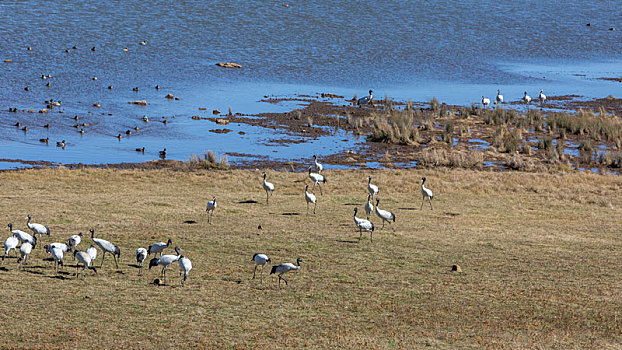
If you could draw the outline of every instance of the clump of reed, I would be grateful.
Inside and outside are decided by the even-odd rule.
[[[590,111],[580,110],[576,114],[566,113],[552,113],[547,116],[547,123],[554,129],[559,130],[563,130],[576,135],[588,134],[594,140],[604,140],[615,143],[618,148],[622,145],[622,123],[618,118],[606,116],[604,113],[597,115]]]
[[[506,126],[498,126],[495,131],[493,135],[491,145],[496,148],[500,152],[513,153],[521,149],[522,141],[522,135],[521,131],[517,127],[511,130]]]
[[[523,171],[531,171],[535,169],[535,165],[531,159],[520,155],[521,154],[514,154],[505,162],[506,166],[514,170]]]
[[[417,160],[418,164],[425,166],[440,166],[469,169],[470,168],[474,168],[481,169],[483,166],[484,157],[482,152],[478,151],[454,151],[442,149],[425,149],[419,156]]]
[[[214,169],[212,168],[224,169],[229,168],[228,160],[226,155],[217,158],[216,154],[210,150],[202,155],[192,154],[186,163],[193,168]]]
[[[375,117],[372,127],[372,131],[368,137],[368,141],[390,143],[405,145],[417,145],[419,142],[419,131],[416,122],[415,113],[409,110],[391,110],[393,111]]]
[[[483,118],[485,123],[491,125],[505,125],[511,123],[516,123],[519,117],[518,113],[513,110],[504,109],[499,107],[493,110],[482,110]]]

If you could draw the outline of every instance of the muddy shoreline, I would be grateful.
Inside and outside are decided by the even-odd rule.
[[[448,125],[443,115],[435,117],[431,126],[421,127],[421,141],[414,144],[403,144],[387,142],[375,142],[368,139],[376,120],[389,111],[410,108],[421,114],[432,114],[434,108],[441,108],[447,112],[464,110],[469,107],[417,102],[394,101],[387,98],[374,101],[373,105],[356,107],[356,99],[329,93],[319,93],[315,95],[299,95],[281,98],[265,96],[262,102],[274,104],[298,102],[302,105],[285,113],[231,114],[218,114],[213,117],[192,117],[193,121],[214,123],[213,133],[228,133],[234,131],[226,127],[230,123],[239,123],[273,130],[274,134],[267,136],[267,145],[303,143],[321,136],[332,135],[341,130],[358,139],[357,147],[322,157],[321,162],[336,168],[406,168],[427,166],[421,164],[421,152],[434,149],[440,152],[459,153],[479,151],[486,160],[478,168],[492,171],[507,170],[508,154],[499,153],[490,148],[493,130],[476,117],[471,116],[459,121],[451,127],[459,130],[451,135],[452,141],[443,143],[443,124]],[[574,113],[583,110],[614,115],[622,115],[622,100],[611,96],[593,100],[581,100],[578,95],[549,96],[544,106],[534,101],[529,108],[545,113],[566,112]],[[296,171],[304,170],[311,162],[311,152],[308,159],[275,160],[250,153],[227,152],[223,155],[237,157],[236,162],[228,167],[235,169],[262,169],[269,168]],[[61,164],[67,168],[157,169],[161,168],[188,169],[187,162],[171,160],[158,160],[138,163],[82,164]],[[534,132],[526,131],[525,142],[533,148],[538,148],[537,140],[553,132]],[[17,159],[5,159],[0,161],[20,163],[32,167],[51,167],[60,165],[45,161],[25,161]],[[525,109],[524,103],[511,102],[498,107],[511,110]],[[580,169],[578,162],[574,162],[572,155],[568,155],[564,161],[571,169]],[[578,143],[580,138],[573,135],[564,135],[564,142],[572,144]],[[535,164],[546,162],[538,154],[526,157]],[[474,105],[475,110],[481,107]]]

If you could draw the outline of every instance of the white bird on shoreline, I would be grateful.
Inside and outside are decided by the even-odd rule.
[[[369,95],[361,98],[357,100],[357,106],[361,107],[363,105],[372,104],[373,102],[373,94],[372,96],[373,90],[370,89],[369,91]]]
[[[272,195],[273,192],[275,188],[273,184],[267,181],[266,178],[267,175],[264,171],[263,176],[263,185],[262,183],[263,188],[266,192],[266,203],[268,204],[269,199]]]
[[[301,267],[300,263],[304,261],[300,258],[297,258],[296,265],[295,265],[291,263],[283,263],[272,267],[270,274],[273,274],[278,273],[278,278],[279,288],[280,290],[280,282],[281,280],[285,281],[285,282],[287,286],[288,282],[285,278],[281,277],[286,273],[293,270],[297,270],[301,268]]]
[[[378,217],[382,219],[382,225],[381,229],[385,228],[384,227],[384,223],[385,221],[389,223],[393,231],[395,231],[394,227],[392,225],[391,221],[395,222],[396,218],[394,213],[384,210],[378,208],[379,203],[380,199],[376,197],[376,205],[375,212]]]
[[[489,106],[490,104],[490,99],[483,96],[482,97],[482,104],[484,107],[485,108]]]
[[[432,210],[433,209],[432,204],[433,192],[429,189],[424,186],[425,180],[426,182],[426,177],[422,177],[421,189],[422,197],[423,197],[421,207],[420,209],[421,211],[426,198],[428,198],[431,209]]]
[[[358,210],[357,206],[354,209],[354,214],[353,218],[356,225],[359,229],[360,234],[359,239],[359,241],[362,237],[362,230],[366,230],[366,231],[370,232],[370,242],[374,243],[373,242],[373,236],[374,226],[372,222],[368,220],[364,219],[360,219],[356,217]]]
[[[314,204],[313,214],[317,213],[316,212],[316,204],[317,200],[315,195],[311,193],[308,192],[308,183],[305,188],[305,198],[307,205],[307,211],[306,215],[308,216],[309,206],[310,202]]]
[[[211,223],[211,219],[213,215],[216,208],[217,208],[216,197],[214,196],[212,200],[213,201],[208,201],[206,207],[206,211],[208,215],[208,223],[212,224]]]
[[[539,95],[539,99],[541,104],[545,104],[543,103],[545,102],[547,98],[545,94],[543,93],[543,89],[541,89]]]
[[[528,95],[526,91],[525,90],[524,95],[522,99],[524,103],[529,104],[531,102],[532,98]]]
[[[502,104],[503,102],[503,95],[500,94],[500,90],[498,88],[496,97],[496,101],[498,104]]]

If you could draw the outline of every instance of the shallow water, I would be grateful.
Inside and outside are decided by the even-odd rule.
[[[186,160],[191,154],[236,152],[282,160],[306,158],[313,153],[328,154],[355,147],[357,140],[347,135],[325,136],[306,144],[266,146],[266,140],[277,138],[271,130],[241,125],[226,126],[233,132],[217,135],[208,131],[220,127],[208,121],[191,121],[191,115],[211,116],[211,109],[247,113],[287,111],[297,107],[297,103],[270,104],[259,102],[265,95],[290,96],[323,92],[363,96],[370,87],[379,98],[387,95],[399,100],[428,101],[435,97],[444,102],[468,105],[501,89],[506,101],[518,100],[526,89],[534,97],[542,87],[548,95],[578,94],[589,98],[620,94],[621,84],[596,78],[622,76],[622,12],[611,10],[611,1],[575,1],[543,3],[535,1],[511,2],[379,1],[350,3],[327,1],[278,2],[250,1],[119,2],[83,1],[32,1],[0,1],[0,53],[14,62],[0,64],[0,159],[48,160],[57,163],[104,163],[133,162],[155,159],[160,149],[168,149],[168,158]],[[8,113],[9,107],[38,110],[45,107],[44,100],[61,100],[63,113]],[[74,114],[91,125],[82,136],[72,127]],[[120,142],[113,136],[137,125],[142,129]],[[214,66],[223,60],[243,64],[243,69],[225,69]],[[13,126],[18,121],[30,127],[26,133]],[[69,143],[64,150],[53,145],[64,138]],[[133,100],[147,100],[148,106],[128,105]],[[168,92],[184,99],[176,101],[163,98]],[[38,140],[49,136],[51,145],[41,144]],[[133,149],[144,146],[147,150],[144,156]],[[150,116],[151,122],[143,124],[142,115]],[[155,122],[167,116],[169,125]],[[42,81],[41,74],[54,76]],[[49,131],[40,126],[51,123]]]

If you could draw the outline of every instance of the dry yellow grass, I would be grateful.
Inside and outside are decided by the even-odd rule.
[[[365,204],[368,170],[328,171],[323,197],[318,194],[317,215],[305,216],[304,185],[307,173],[267,172],[277,191],[266,206],[260,171],[227,170],[182,172],[166,170],[44,169],[0,173],[2,226],[12,222],[19,229],[26,230],[26,214],[32,213],[34,222],[50,225],[51,234],[36,248],[25,271],[17,271],[15,258],[8,259],[0,271],[0,295],[4,307],[0,320],[3,347],[34,348],[163,348],[168,346],[247,348],[254,346],[285,348],[308,346],[318,348],[418,348],[430,345],[436,348],[620,348],[622,341],[621,251],[622,181],[619,177],[580,173],[560,174],[493,173],[462,170],[395,170],[373,171],[374,183],[380,187],[381,206],[397,215],[396,231],[376,229],[372,245],[367,234],[360,243],[352,219],[354,205]],[[57,277],[41,246],[94,227],[98,236],[118,244],[122,251],[119,271],[109,255],[98,275],[75,279],[72,257],[65,257],[66,267]],[[185,288],[179,285],[177,264],[168,269],[168,287],[150,285],[161,269],[146,270],[142,277],[134,266],[134,250],[171,237],[195,265]],[[254,252],[267,253],[276,264],[304,258],[303,270],[288,274],[289,284],[278,291],[276,276],[264,274],[264,285],[251,278]],[[424,175],[435,194],[434,210],[418,210],[421,203],[419,181]],[[216,195],[219,206],[209,226],[204,203]],[[450,272],[453,264],[461,266],[462,273]],[[87,249],[91,238],[84,238],[80,248]],[[10,235],[6,227],[2,239]]]

